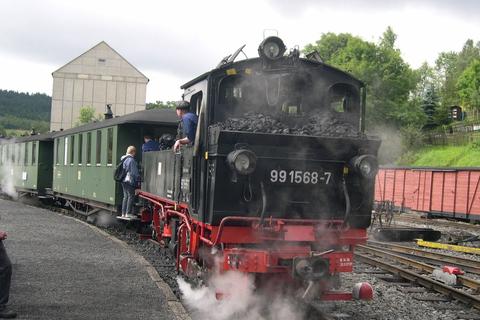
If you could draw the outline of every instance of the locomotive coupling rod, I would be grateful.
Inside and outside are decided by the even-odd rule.
[[[311,257],[317,257],[322,256],[326,254],[328,254],[332,252],[335,252],[333,251],[335,250],[331,249],[323,252],[311,252]]]

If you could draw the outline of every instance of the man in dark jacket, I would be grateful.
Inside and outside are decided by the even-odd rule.
[[[3,243],[3,240],[7,239],[7,235],[4,231],[0,231],[0,318],[14,318],[18,315],[16,313],[8,309],[7,305],[9,298],[9,294],[11,281],[12,271],[12,266]]]
[[[137,218],[133,213],[133,204],[135,196],[135,190],[139,181],[140,181],[140,177],[137,163],[134,158],[136,154],[136,148],[133,146],[129,146],[125,155],[121,159],[123,162],[123,168],[126,173],[126,175],[122,183],[123,194],[122,209],[122,217],[131,218]]]
[[[177,103],[176,110],[177,116],[181,118],[180,125],[181,129],[179,133],[180,135],[176,141],[173,148],[174,152],[176,152],[179,150],[181,145],[194,144],[197,126],[198,119],[197,115],[189,111],[191,105],[186,101],[181,101]]]
[[[144,137],[144,143],[142,146],[142,152],[145,152],[156,151],[160,150],[159,145],[159,143],[152,139],[152,135],[148,134],[145,134]]]

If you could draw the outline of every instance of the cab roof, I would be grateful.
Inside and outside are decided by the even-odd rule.
[[[179,88],[186,89],[197,83],[206,79],[212,74],[218,71],[237,67],[243,65],[250,65],[261,62],[263,60],[257,57],[257,58],[246,59],[231,63],[228,63],[204,73],[184,84]],[[298,58],[304,66],[309,64],[313,66],[320,67],[343,76],[351,81],[356,82],[360,87],[364,86],[364,83],[349,73],[340,69],[325,63],[311,60],[304,58]]]

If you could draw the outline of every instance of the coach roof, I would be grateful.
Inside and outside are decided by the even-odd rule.
[[[113,118],[87,124],[66,130],[54,132],[52,137],[59,137],[76,133],[89,131],[124,124],[150,124],[167,125],[176,126],[179,120],[174,109],[152,109],[150,110],[144,110]]]
[[[54,133],[46,133],[42,134],[37,134],[25,136],[10,138],[0,139],[1,144],[2,143],[19,143],[33,141],[51,141]]]

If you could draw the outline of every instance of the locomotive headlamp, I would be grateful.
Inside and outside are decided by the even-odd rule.
[[[227,157],[227,161],[231,169],[235,172],[241,175],[247,175],[251,174],[255,170],[256,166],[257,159],[255,153],[249,150],[244,149],[241,149],[230,152]]]
[[[263,40],[258,49],[259,55],[262,59],[263,58],[270,60],[275,60],[281,57],[282,57],[286,50],[286,48],[283,42],[280,38],[275,36],[271,36]]]
[[[353,162],[353,166],[357,172],[358,172],[365,178],[370,179],[374,178],[378,170],[378,163],[377,158],[371,155],[360,155],[362,156],[355,157],[352,162]]]

